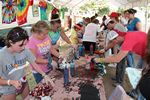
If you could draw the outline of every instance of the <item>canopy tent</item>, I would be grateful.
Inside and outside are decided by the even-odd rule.
[[[147,27],[145,26],[147,26],[148,14],[148,7],[150,3],[150,0],[107,0],[110,5],[126,9],[136,7],[144,7],[146,8],[145,11],[142,11],[146,13],[144,14],[145,16],[144,30],[147,31]],[[94,1],[98,3],[103,2],[103,0],[54,0],[54,2],[53,2],[57,7],[60,6],[64,6],[73,11],[74,10],[76,10],[80,8],[80,6],[81,6],[92,1]]]
[[[150,0],[108,0],[108,2],[109,2],[113,5],[119,7],[123,7],[127,8],[132,7],[143,6],[147,5],[150,1]],[[53,3],[57,6],[65,6],[71,9],[74,9],[74,6],[76,8],[81,6],[86,3],[93,1],[98,2],[103,2],[103,0],[54,0],[54,2]]]

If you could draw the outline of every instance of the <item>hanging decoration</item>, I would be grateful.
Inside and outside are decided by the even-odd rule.
[[[63,20],[65,16],[65,8],[61,7],[62,8],[58,11],[60,11],[60,14],[62,17]]]
[[[34,2],[34,0],[29,0],[29,5],[32,6]]]
[[[54,8],[54,6],[52,4],[48,3],[47,2],[47,6],[46,13],[49,18],[51,17],[49,16]]]
[[[32,7],[32,11],[33,17],[38,17],[39,15],[38,5],[33,5]]]
[[[53,9],[51,14],[53,15],[54,14],[59,14],[59,10],[56,8]]]
[[[2,19],[2,23],[9,24],[16,21],[16,14],[15,10],[16,12],[15,2],[12,0],[2,0],[2,16],[3,14]]]
[[[47,20],[48,18],[47,17],[46,10],[47,6],[47,2],[44,0],[40,0],[39,2],[40,12],[41,20]]]
[[[29,0],[17,0],[17,8],[18,6],[17,13],[17,20],[19,25],[21,25],[27,22],[27,16],[29,5],[30,5]]]

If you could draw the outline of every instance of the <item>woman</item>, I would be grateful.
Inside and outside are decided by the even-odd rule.
[[[29,87],[27,82],[25,79],[26,74],[25,73],[26,61],[27,61],[34,66],[32,67],[43,76],[45,80],[47,80],[51,82],[50,78],[46,75],[45,74],[39,67],[35,62],[35,58],[31,52],[26,48],[25,47],[26,43],[27,44],[29,38],[26,31],[19,27],[16,27],[11,30],[10,31],[7,36],[6,41],[6,46],[1,49],[0,52],[0,94],[2,94],[2,100],[16,100],[16,93],[20,93],[22,96],[24,100],[29,93]]]
[[[84,45],[86,51],[90,51],[90,46],[94,46],[93,47],[94,52],[96,48],[96,38],[97,34],[101,31],[99,25],[98,27],[99,21],[96,19],[95,19],[85,27],[85,31],[83,36],[83,40],[81,41],[83,41],[83,45]]]
[[[52,54],[59,58],[59,53],[54,48],[51,44],[51,40],[49,36],[48,37],[49,28],[48,24],[44,21],[39,21],[33,25],[31,30],[32,34],[27,45],[27,46],[32,52],[36,58],[36,60],[35,60],[38,65],[39,67],[40,65],[40,69],[44,71],[46,73],[47,73],[51,70],[52,70],[53,67],[56,67],[56,62],[52,61],[51,54]],[[33,69],[33,71],[32,71],[36,81],[38,83],[42,80],[42,76],[41,74],[37,72]]]
[[[139,18],[135,17],[135,13],[137,12],[135,9],[131,8],[127,10],[128,14],[129,14],[128,17],[129,21],[127,25],[128,32],[129,31],[141,31],[142,29],[141,22]],[[127,57],[128,65],[129,67],[133,67],[135,65],[134,60],[134,56],[132,52],[129,52],[128,56]],[[142,64],[142,59],[139,59],[138,66],[140,66],[141,68]]]

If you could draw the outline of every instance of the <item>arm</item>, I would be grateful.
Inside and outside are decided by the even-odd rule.
[[[35,62],[32,63],[34,69],[43,76],[44,79],[47,84],[48,84],[49,81],[52,86],[53,87],[55,85],[49,76],[45,74]]]
[[[113,56],[111,56],[104,58],[104,62],[107,63],[118,63],[125,57],[126,57],[129,51],[125,51],[119,50],[121,51],[117,54]]]
[[[110,41],[107,46],[106,48],[105,46],[105,51],[109,50],[109,49],[114,47],[117,43],[117,40],[115,39],[111,41]]]
[[[32,65],[35,70],[43,76],[45,76],[45,74],[38,65],[34,62],[33,61]]]
[[[48,64],[48,60],[46,59],[41,58],[43,57],[36,57],[35,63],[36,62],[38,64]],[[33,55],[35,56],[36,52],[36,50],[34,49],[30,49]]]
[[[16,87],[16,89],[20,89],[22,85],[21,85],[20,81],[16,80],[5,80],[1,78],[0,79],[0,85],[4,86],[8,85],[8,86],[12,85]]]
[[[138,31],[142,31],[142,27],[141,22],[139,22],[136,24],[136,28]]]
[[[55,47],[53,46],[52,45],[50,50],[51,54],[52,54],[56,57],[59,58],[59,52],[57,52]]]
[[[61,34],[60,34],[63,40],[67,42],[69,44],[71,44],[71,42],[67,36],[66,35],[63,28],[61,30]]]

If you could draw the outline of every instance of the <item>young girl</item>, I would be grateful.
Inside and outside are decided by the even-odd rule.
[[[48,33],[51,39],[52,43],[52,45],[56,45],[58,40],[59,40],[60,37],[69,44],[71,44],[71,42],[67,36],[66,35],[62,27],[61,26],[61,21],[58,14],[53,14],[55,15],[52,15],[50,23],[50,29],[51,29]]]
[[[77,24],[75,25],[74,26],[71,30],[71,34],[70,39],[72,43],[73,44],[77,44],[82,42],[81,39],[78,38],[78,32],[80,31],[82,27],[81,27]]]
[[[29,87],[27,81],[22,77],[25,77],[25,73],[26,61],[27,61],[34,66],[32,67],[43,76],[46,76],[43,78],[49,81],[50,81],[50,78],[46,75],[45,74],[38,66],[35,62],[35,58],[31,52],[26,48],[25,47],[28,41],[28,37],[29,38],[26,31],[19,27],[14,27],[8,34],[6,40],[6,46],[1,49],[0,52],[0,94],[2,94],[2,100],[16,100],[16,93],[21,93],[23,100],[29,93]]]
[[[49,36],[48,37],[49,28],[48,24],[44,21],[39,21],[34,25],[33,26],[31,30],[32,34],[27,45],[27,46],[32,52],[35,55],[36,59],[36,63],[39,65],[40,69],[46,73],[47,73],[51,70],[53,69],[51,68],[57,65],[56,62],[52,61],[51,57],[51,53],[57,57],[59,58],[59,54],[53,47],[51,44],[51,40]],[[36,81],[38,84],[42,79],[42,75],[33,69],[32,71]],[[53,63],[53,65],[50,64]]]

